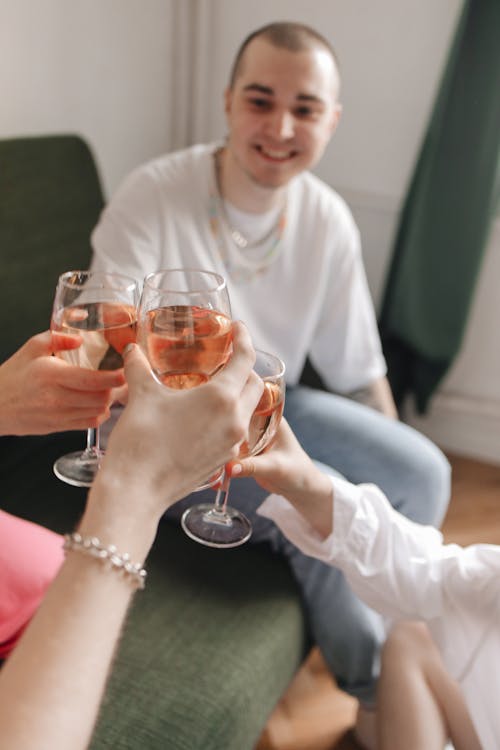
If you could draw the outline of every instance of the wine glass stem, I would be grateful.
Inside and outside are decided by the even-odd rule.
[[[221,514],[225,514],[226,510],[229,493],[230,483],[230,477],[224,472],[219,489],[218,489],[214,503],[214,511]]]
[[[100,431],[99,427],[95,428],[89,428],[87,431],[87,442],[85,452],[86,455],[91,456],[99,456],[101,452],[100,449]]]

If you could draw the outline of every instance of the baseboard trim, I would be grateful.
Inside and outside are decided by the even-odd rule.
[[[423,416],[416,414],[410,403],[405,408],[404,421],[411,425],[426,435],[444,450],[459,455],[476,459],[495,465],[500,465],[500,403],[495,401],[470,397],[466,397],[444,392],[434,396],[428,415]]]

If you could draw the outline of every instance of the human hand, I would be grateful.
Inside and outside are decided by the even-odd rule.
[[[0,366],[0,434],[7,435],[45,434],[56,431],[81,430],[98,426],[109,417],[109,408],[113,399],[112,389],[121,387],[125,383],[123,370],[111,371],[94,371],[69,364],[51,354],[56,350],[74,349],[81,345],[81,339],[77,336],[60,334],[53,338],[49,330],[31,338],[13,355]]]
[[[283,496],[316,528],[326,537],[331,531],[331,514],[332,486],[330,478],[317,467],[303,449],[285,419],[283,417],[274,440],[261,454],[236,461],[225,468],[230,477],[253,477],[267,492]]]
[[[242,324],[235,323],[233,327],[233,354],[223,369],[204,384],[190,390],[172,390],[158,383],[152,375],[148,362],[137,345],[124,354],[125,370],[129,390],[128,403],[109,439],[105,458],[95,485],[112,510],[114,502],[111,496],[116,496],[118,513],[151,513],[158,519],[171,504],[191,491],[216,469],[237,456],[240,444],[247,436],[250,418],[261,396],[263,384],[253,370],[255,355],[248,332]]]

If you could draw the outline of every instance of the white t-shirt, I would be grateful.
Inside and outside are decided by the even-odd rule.
[[[474,545],[464,548],[454,544],[443,545],[442,533],[432,527],[418,525],[397,513],[380,490],[372,485],[353,486],[344,480],[332,476],[334,491],[333,533],[324,540],[283,497],[271,494],[260,507],[258,513],[273,520],[293,543],[307,555],[317,558],[342,570],[354,591],[371,607],[390,619],[417,619],[426,622],[451,676],[459,682],[483,750],[498,750],[500,738],[500,713],[498,709],[500,690],[500,545]]]
[[[358,230],[344,201],[331,189],[310,173],[303,173],[292,180],[287,189],[286,223],[278,253],[264,271],[247,280],[232,279],[224,262],[236,252],[228,236],[220,231],[214,232],[210,214],[215,189],[214,154],[217,145],[195,146],[157,159],[137,169],[127,178],[103,213],[92,237],[94,252],[92,267],[97,270],[118,271],[142,280],[147,273],[166,268],[190,267],[216,271],[227,278],[233,317],[246,322],[256,347],[275,353],[285,361],[287,368],[287,383],[297,384],[307,355],[332,391],[344,393],[363,387],[385,374],[386,366],[382,353],[372,304],[363,267]],[[254,249],[239,251],[244,266],[246,253],[254,253]]]

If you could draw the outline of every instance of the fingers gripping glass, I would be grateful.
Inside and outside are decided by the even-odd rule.
[[[139,307],[138,341],[146,354],[156,380],[173,389],[189,389],[204,383],[225,365],[231,352],[232,328],[230,304],[226,283],[223,277],[211,272],[194,269],[174,269],[156,272],[146,277]],[[197,490],[212,486],[222,476],[222,468],[218,468]]]
[[[186,534],[196,541],[211,547],[224,548],[239,546],[248,540],[252,531],[251,523],[245,515],[227,504],[230,485],[230,478],[226,476],[217,494],[214,504],[201,504],[193,506],[184,512],[181,523]],[[239,458],[256,455],[265,449],[275,435],[283,412],[285,389],[284,375],[285,369],[283,362],[273,355],[257,350],[254,369],[264,382],[264,390],[250,421],[248,438],[240,447]]]
[[[54,339],[61,335],[78,335],[82,342],[76,349],[59,349],[55,341],[56,355],[70,364],[93,370],[115,370],[123,367],[122,351],[127,344],[135,342],[138,294],[138,284],[134,279],[120,274],[88,271],[70,271],[60,275],[56,289],[51,322],[51,329]],[[99,428],[89,428],[87,435],[87,445],[84,451],[67,454],[57,459],[53,466],[54,472],[59,479],[71,485],[87,487],[92,484],[104,454],[99,445]]]

